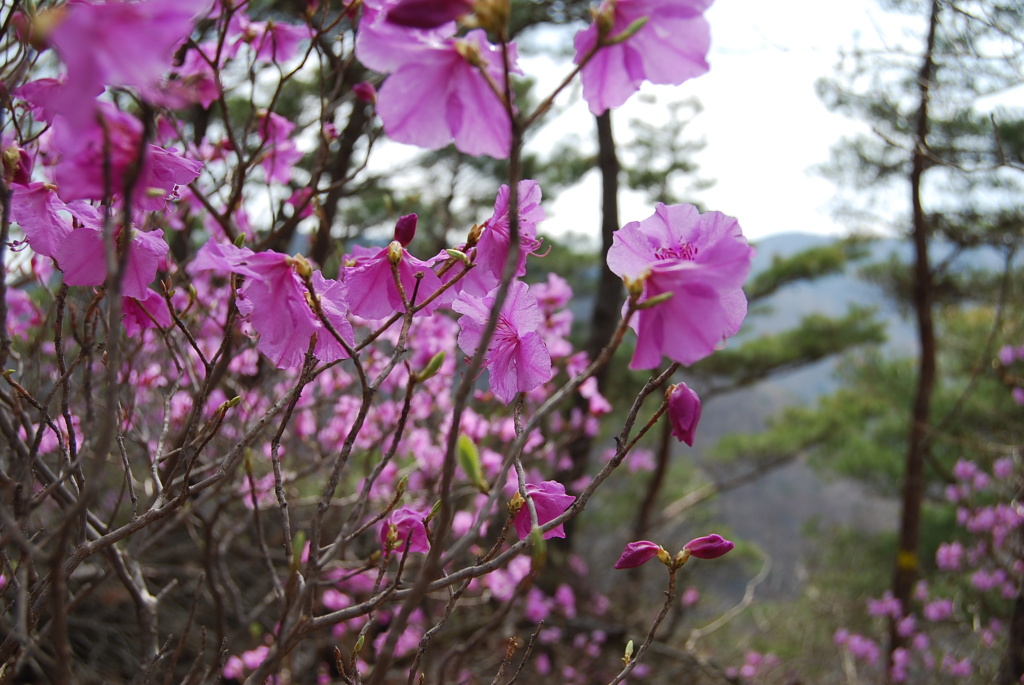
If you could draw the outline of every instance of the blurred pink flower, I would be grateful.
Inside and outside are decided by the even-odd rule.
[[[711,5],[711,0],[604,0],[597,11],[598,20],[575,36],[576,63],[580,64],[602,37],[613,37],[621,33],[637,20],[647,18],[647,23],[632,36],[618,44],[602,46],[582,69],[583,96],[594,115],[622,105],[645,81],[661,85],[678,85],[709,70],[705,57],[710,45],[710,29],[702,13]],[[602,15],[612,19],[607,36],[601,36]]]
[[[190,35],[196,16],[210,5],[209,0],[143,0],[136,2],[89,2],[80,0],[63,5],[64,16],[50,35],[51,44],[66,66],[67,74],[55,104],[76,130],[92,123],[96,97],[107,86],[125,86],[135,88],[144,99],[161,103],[161,79],[171,67],[175,49]]]
[[[124,298],[122,306],[123,316],[122,321],[125,328],[126,335],[130,338],[135,336],[145,329],[159,327],[168,327],[172,322],[171,314],[164,297],[151,289],[147,288],[144,298]]]

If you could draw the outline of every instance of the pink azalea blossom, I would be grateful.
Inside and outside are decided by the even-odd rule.
[[[746,298],[741,288],[749,271],[753,250],[747,243],[736,220],[716,212],[701,214],[691,205],[667,206],[659,202],[654,215],[640,222],[630,222],[617,232],[607,256],[608,267],[619,276],[643,281],[643,300],[671,292],[669,299],[637,313],[629,325],[637,332],[637,345],[629,368],[646,369],[657,367],[664,355],[675,361],[689,365],[711,354],[718,345],[738,331],[746,314]]]
[[[408,539],[408,551],[413,552],[424,553],[428,552],[430,547],[426,526],[424,522],[429,514],[406,506],[404,506],[391,512],[384,520],[381,527],[380,538],[382,546],[386,553],[393,551],[402,552]],[[394,541],[394,545],[390,546],[388,542],[389,535]]]
[[[64,275],[64,283],[73,286],[102,286],[108,277],[102,227],[95,225],[87,225],[73,230],[57,247],[54,256]],[[129,228],[132,234],[128,248],[129,254],[121,279],[121,291],[124,296],[146,301],[149,296],[148,286],[152,283],[161,264],[169,249],[161,231],[140,232]]]
[[[383,36],[376,46],[366,40],[357,43],[357,54],[367,66],[392,72],[378,92],[377,109],[387,135],[395,141],[432,149],[439,149],[453,142],[458,150],[471,155],[486,155],[496,158],[507,158],[511,144],[511,126],[505,105],[479,70],[482,67],[503,94],[505,81],[501,47],[488,43],[483,30],[475,30],[462,37],[449,37],[440,32],[406,32],[396,35],[389,31],[376,31],[371,27],[370,36]],[[509,44],[510,71],[517,74],[515,45]],[[381,46],[401,46],[386,57],[380,57],[386,49]],[[364,17],[361,27],[368,24]]]
[[[95,97],[107,86],[125,86],[135,88],[144,99],[161,102],[161,78],[171,68],[174,51],[190,34],[197,15],[210,5],[209,0],[143,0],[136,2],[89,2],[82,0],[64,5],[64,16],[50,35],[50,42],[67,68],[65,84],[57,98],[57,108],[67,116],[73,127],[78,129],[91,123]]]
[[[392,268],[396,268],[407,300],[414,305],[424,302],[443,286],[433,269],[434,260],[421,260],[413,256],[397,241],[393,241],[389,247],[377,250],[362,250],[357,265],[344,269],[344,278],[350,294],[350,306],[353,313],[366,319],[381,319],[404,310],[402,297],[396,284]],[[416,314],[423,316],[431,313],[440,306],[449,304],[453,296],[450,290],[444,292]]]
[[[289,137],[295,128],[295,124],[287,119],[273,112],[262,112],[259,130],[264,148],[261,156],[260,163],[266,175],[268,182],[286,183],[290,180],[295,164],[302,158],[303,154]]]
[[[701,403],[697,394],[684,383],[680,383],[672,386],[667,394],[668,406],[668,416],[672,429],[672,433],[674,437],[692,447],[697,426],[701,416]]]
[[[575,500],[574,496],[566,494],[564,486],[556,481],[546,481],[536,485],[527,483],[525,487],[527,493],[533,501],[537,513],[538,525],[543,525],[562,514]],[[532,525],[528,506],[524,503],[514,519],[513,524],[520,538],[525,539],[532,529]],[[545,540],[554,537],[565,538],[564,528],[561,524],[542,534]]]
[[[510,191],[508,185],[502,185],[497,193],[492,216],[484,222],[475,250],[475,267],[460,284],[460,290],[475,295],[483,295],[497,286],[500,282],[511,244],[509,206]],[[525,274],[527,256],[538,248],[541,244],[537,237],[537,224],[547,217],[541,205],[541,188],[535,180],[522,180],[517,187],[518,204],[519,253],[515,276],[520,278]]]
[[[501,310],[495,332],[490,341],[484,363],[490,374],[490,387],[495,396],[507,404],[520,392],[528,392],[550,379],[552,374],[550,355],[538,330],[542,320],[539,306],[527,285],[519,281],[512,281],[507,298]],[[458,321],[461,328],[457,344],[468,355],[475,354],[496,299],[496,289],[483,298],[461,297],[453,303],[452,308],[463,316]]]
[[[192,271],[212,270],[235,273],[246,277],[244,284],[239,288],[237,306],[240,313],[246,316],[260,335],[259,350],[281,368],[301,367],[312,335],[318,336],[313,353],[320,361],[331,362],[348,356],[344,346],[327,330],[307,301],[308,290],[295,270],[296,261],[286,255],[272,251],[254,253],[249,249],[211,242],[205,244],[190,267]],[[348,318],[347,290],[344,283],[324,278],[318,270],[311,274],[311,282],[325,316],[335,330],[349,346],[354,345],[354,334]]]
[[[126,335],[131,338],[136,336],[144,329],[169,326],[173,320],[164,297],[151,289],[147,288],[144,298],[137,299],[127,297],[123,299],[122,307],[123,315],[122,322],[125,328]]]
[[[614,566],[615,569],[625,569],[638,567],[646,563],[657,556],[662,549],[661,546],[654,542],[642,540],[628,543]]]
[[[711,0],[604,0],[597,11],[598,16],[612,17],[611,27],[606,37],[618,36],[637,20],[647,18],[646,23],[633,35],[621,43],[601,47],[582,69],[583,96],[594,115],[622,105],[645,81],[662,85],[678,85],[709,70],[705,57],[710,45],[710,29],[702,13],[711,5]],[[596,47],[601,37],[600,20],[575,35],[576,64],[579,64]]]
[[[694,539],[684,545],[684,549],[688,550],[691,556],[702,559],[712,559],[720,557],[728,553],[735,547],[734,543],[717,534],[712,534]]]

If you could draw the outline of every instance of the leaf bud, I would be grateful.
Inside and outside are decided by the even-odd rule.
[[[398,265],[402,260],[404,252],[404,248],[399,241],[393,240],[388,246],[387,250],[389,262],[393,265]]]
[[[437,374],[446,359],[446,352],[443,349],[431,357],[424,369],[413,374],[413,377],[416,382],[423,382],[431,378]]]

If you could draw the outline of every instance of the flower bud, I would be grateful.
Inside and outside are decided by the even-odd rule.
[[[313,270],[311,265],[307,259],[300,254],[296,254],[295,256],[290,258],[290,263],[296,272],[302,279],[306,280],[310,278]]]
[[[697,426],[701,417],[701,403],[698,395],[683,382],[670,387],[666,393],[666,398],[668,402],[668,416],[672,429],[672,434],[679,440],[692,447]]]
[[[507,509],[510,515],[514,516],[519,513],[525,503],[525,500],[517,490],[507,504]]]
[[[702,559],[713,559],[722,556],[730,551],[735,547],[734,543],[725,539],[721,536],[717,534],[712,534],[689,541],[684,547],[684,551],[688,551],[692,556]]]
[[[409,28],[426,29],[433,29],[455,20],[473,10],[473,0],[399,0],[389,7],[386,16],[386,22]]]
[[[417,214],[413,213],[400,217],[396,223],[393,240],[399,242],[403,247],[407,247],[412,241],[416,232],[418,218]]]
[[[361,101],[370,104],[375,104],[377,100],[377,91],[373,84],[368,81],[362,81],[352,86],[352,91],[355,97]]]
[[[510,10],[509,5],[509,0],[477,0],[474,7],[477,25],[493,35],[502,36],[507,34]]]
[[[398,265],[402,260],[404,252],[402,244],[396,240],[393,240],[388,246],[387,250],[388,252],[388,259],[391,264]]]
[[[664,551],[661,546],[651,541],[642,540],[628,543],[622,553],[619,559],[614,566],[615,569],[622,569],[635,568],[644,564]]]
[[[432,357],[422,371],[416,372],[414,375],[416,382],[423,382],[433,377],[440,369],[446,357],[446,352],[441,350]]]

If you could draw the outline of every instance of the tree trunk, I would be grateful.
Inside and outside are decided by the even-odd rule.
[[[612,244],[614,232],[619,228],[618,209],[618,196],[620,167],[613,136],[610,110],[596,117],[599,150],[598,155],[598,164],[602,179],[601,269],[595,295],[586,350],[590,359],[596,358],[604,346],[611,338],[618,324],[623,300],[622,280],[609,269],[604,258]],[[571,482],[582,476],[586,470],[592,446],[592,438],[580,434],[568,447],[572,465],[568,472],[559,475],[560,482]],[[603,393],[606,389],[609,365],[607,365],[595,373],[598,387]],[[581,398],[576,405],[586,411],[587,402]]]
[[[892,592],[901,605],[903,614],[908,615],[913,586],[917,578],[921,512],[924,489],[924,466],[930,449],[929,427],[931,402],[936,376],[936,346],[933,313],[932,275],[928,252],[930,229],[922,204],[922,177],[928,165],[927,146],[930,89],[935,67],[933,57],[940,7],[939,0],[932,0],[926,44],[918,79],[919,106],[915,128],[915,141],[910,178],[912,209],[912,240],[915,254],[913,300],[917,323],[919,350],[917,387],[912,410],[902,496],[901,518]],[[889,655],[902,644],[894,619],[890,624]]]

